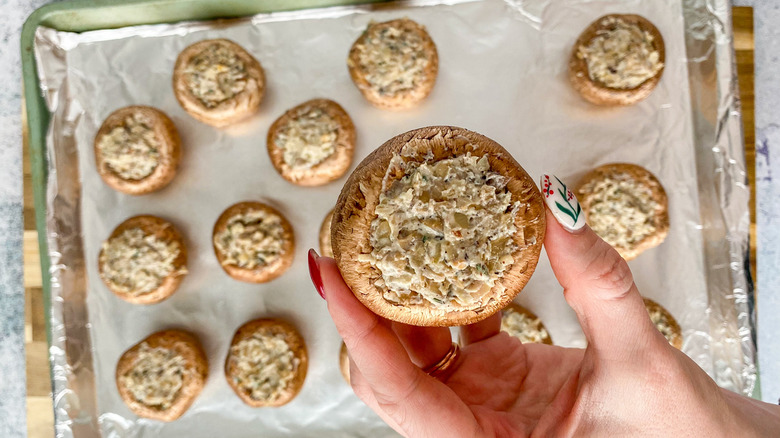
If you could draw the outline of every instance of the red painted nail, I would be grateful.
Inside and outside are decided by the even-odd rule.
[[[319,256],[314,249],[310,249],[308,255],[308,263],[310,276],[313,283],[316,289],[320,296],[324,299],[326,298],[325,296],[323,284],[319,266],[318,263]]]

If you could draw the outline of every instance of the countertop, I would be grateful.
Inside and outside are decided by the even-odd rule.
[[[14,438],[27,435],[25,390],[32,386],[25,380],[25,294],[22,265],[24,224],[22,213],[24,207],[21,102],[21,70],[19,50],[19,40],[22,23],[36,8],[52,0],[0,0],[0,7],[3,11],[0,45],[0,62],[8,67],[0,70],[0,81],[6,84],[0,91],[0,437]],[[755,138],[752,131],[752,117],[744,123],[747,143],[756,138],[755,160],[758,239],[758,269],[757,288],[760,292],[758,300],[758,330],[759,362],[762,375],[762,389],[765,400],[777,402],[780,392],[780,345],[772,334],[780,333],[780,271],[772,269],[780,265],[780,202],[772,201],[780,198],[780,179],[771,176],[780,174],[780,163],[770,161],[770,155],[780,156],[780,67],[780,10],[775,0],[735,0],[736,5],[755,7]],[[46,359],[45,340],[38,335],[37,346],[44,348],[35,354],[40,362]],[[45,390],[50,384],[46,381],[34,383],[35,387]],[[37,409],[50,409],[51,404],[40,404]],[[741,87],[749,85],[740,73]],[[33,319],[41,322],[44,316],[35,314]]]
[[[757,249],[757,270],[759,274],[757,280],[757,332],[758,362],[761,378],[762,399],[777,404],[780,400],[780,271],[780,219],[780,147],[780,4],[775,0],[736,0],[737,5],[754,5],[755,53],[755,128],[756,150],[755,166]]]
[[[21,68],[19,42],[23,21],[37,8],[51,0],[0,0],[1,19],[0,30],[0,63],[5,67],[0,70],[0,83],[6,84],[0,88],[0,436],[10,438],[25,436],[26,428],[24,317],[25,300],[22,265],[22,243],[23,229],[22,214],[23,204],[22,175]]]

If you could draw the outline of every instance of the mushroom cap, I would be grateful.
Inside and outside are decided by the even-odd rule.
[[[246,201],[232,205],[221,214],[214,226],[212,237],[212,247],[220,265],[227,274],[238,280],[251,283],[263,283],[268,282],[280,276],[292,265],[295,248],[295,240],[292,226],[286,218],[277,210],[269,205],[254,201]],[[218,233],[225,230],[231,218],[235,216],[248,213],[253,211],[263,211],[278,216],[281,220],[281,225],[283,229],[282,238],[282,252],[275,260],[265,265],[259,265],[253,268],[247,268],[225,263],[226,256],[219,250],[213,240]]]
[[[187,249],[181,234],[171,223],[161,218],[150,215],[139,215],[127,219],[115,228],[107,240],[110,240],[119,236],[127,230],[137,228],[141,229],[146,235],[152,235],[165,243],[178,242],[179,246],[179,253],[173,262],[173,270],[161,283],[157,288],[149,292],[136,295],[125,293],[114,288],[105,276],[103,264],[99,261],[103,254],[103,249],[99,252],[98,261],[98,271],[101,278],[110,291],[125,301],[136,304],[152,304],[160,302],[170,297],[177,290],[186,274],[182,269],[187,266]]]
[[[331,235],[333,253],[344,280],[358,299],[376,314],[391,320],[417,326],[454,326],[474,323],[493,315],[511,302],[527,283],[537,264],[545,233],[545,214],[542,196],[534,181],[504,148],[494,141],[480,134],[461,128],[446,126],[433,126],[413,130],[392,138],[369,155],[354,171],[343,188],[334,211]],[[507,187],[511,195],[511,201],[521,203],[514,223],[517,229],[513,237],[516,249],[512,254],[514,262],[504,273],[484,300],[467,307],[450,304],[435,307],[426,303],[418,304],[396,304],[385,300],[382,291],[374,283],[382,274],[368,262],[359,260],[362,255],[371,253],[371,226],[387,172],[392,158],[398,154],[406,161],[436,161],[462,155],[467,153],[477,156],[487,156],[492,171],[507,177]],[[403,176],[401,171],[388,178],[398,179]]]
[[[264,71],[259,61],[237,43],[227,39],[210,39],[195,43],[185,48],[178,56],[174,67],[173,78],[173,89],[175,96],[182,108],[194,118],[204,123],[217,127],[227,126],[248,117],[257,112],[265,91],[265,78]],[[239,60],[243,62],[246,70],[247,82],[244,90],[212,107],[207,106],[194,95],[187,82],[185,72],[191,60],[198,55],[207,47],[214,44],[220,45],[232,51]]]
[[[577,91],[587,100],[594,104],[607,106],[630,105],[638,102],[649,96],[660,80],[665,66],[665,44],[662,36],[656,27],[648,20],[641,16],[632,14],[610,14],[601,17],[594,21],[584,30],[575,43],[569,61],[569,80],[573,87]],[[624,89],[612,88],[590,78],[589,70],[586,61],[578,56],[578,51],[581,46],[587,46],[600,31],[606,29],[602,23],[608,18],[615,18],[620,19],[629,24],[634,24],[652,36],[655,49],[659,52],[659,60],[664,66],[653,76],[634,88]]]
[[[292,324],[281,319],[273,318],[266,318],[249,321],[240,327],[236,332],[231,342],[231,347],[252,336],[256,333],[261,333],[273,335],[281,334],[296,358],[300,361],[294,377],[284,389],[280,391],[279,396],[271,401],[253,399],[250,394],[242,390],[232,377],[237,371],[237,365],[232,361],[230,352],[228,353],[225,364],[225,374],[229,385],[243,402],[252,407],[278,407],[290,402],[301,391],[308,369],[308,355],[304,339]]]
[[[644,251],[659,245],[663,242],[668,234],[670,224],[668,210],[668,199],[665,191],[659,180],[648,170],[638,165],[627,163],[611,163],[597,167],[585,175],[578,184],[575,190],[576,195],[582,207],[586,220],[591,213],[592,205],[591,192],[584,190],[585,185],[593,181],[611,178],[615,175],[626,174],[639,183],[650,189],[652,198],[658,206],[654,212],[652,218],[655,232],[636,242],[630,248],[615,248],[625,260],[632,260]]]
[[[163,112],[155,108],[147,106],[127,106],[119,109],[111,113],[102,124],[95,137],[93,146],[97,171],[105,183],[117,191],[132,195],[141,195],[160,190],[171,182],[176,174],[181,155],[181,143],[179,133],[171,119]],[[102,152],[99,147],[102,138],[117,127],[123,126],[126,118],[132,115],[140,115],[151,122],[151,128],[159,141],[159,162],[150,175],[138,180],[126,179],[113,170],[104,159]]]
[[[540,327],[547,332],[546,336],[542,338],[542,343],[550,345],[554,345],[549,334],[549,330],[547,330],[540,318],[535,314],[526,308],[512,301],[505,309],[510,309],[515,312],[524,315],[532,320],[539,320]]]
[[[208,363],[207,358],[198,339],[192,334],[186,331],[173,329],[162,331],[152,334],[123,353],[117,364],[115,379],[120,396],[130,409],[138,416],[168,422],[175,420],[181,416],[192,404],[204,387],[208,374]],[[184,359],[186,371],[183,376],[182,386],[175,398],[171,406],[166,409],[160,409],[142,403],[135,399],[131,391],[121,382],[121,378],[133,368],[141,347],[145,343],[151,348],[163,348],[173,350]]]
[[[352,163],[356,138],[356,133],[354,125],[351,119],[344,109],[336,102],[326,99],[314,99],[303,103],[287,111],[272,124],[267,135],[267,148],[272,164],[282,177],[295,184],[302,186],[318,186],[326,184],[339,178],[345,174]],[[334,120],[338,126],[335,148],[332,154],[319,163],[309,168],[293,168],[284,161],[284,150],[275,144],[275,140],[280,130],[301,114],[304,114],[313,109],[320,109]]]
[[[669,339],[668,338],[670,344],[679,350],[681,350],[683,340],[681,328],[669,311],[656,302],[648,298],[643,298],[643,302],[649,313],[651,313],[656,310],[660,312],[669,323],[669,327],[672,332]]]
[[[438,73],[438,53],[434,42],[423,26],[407,18],[402,18],[380,23],[371,23],[358,39],[353,44],[349,53],[347,63],[350,76],[359,90],[368,101],[377,108],[391,110],[404,110],[416,106],[428,96],[434,87]],[[395,27],[404,32],[416,33],[420,36],[423,45],[422,49],[430,60],[422,74],[422,79],[415,88],[392,95],[388,95],[383,93],[369,82],[367,77],[371,72],[361,65],[359,57],[360,51],[358,47],[365,44],[370,35],[374,32],[386,27]]]

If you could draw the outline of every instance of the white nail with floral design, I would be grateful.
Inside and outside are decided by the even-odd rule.
[[[544,174],[541,178],[541,189],[546,203],[556,219],[563,227],[570,231],[575,231],[581,229],[585,224],[585,220],[581,206],[571,190],[559,179],[553,175]]]

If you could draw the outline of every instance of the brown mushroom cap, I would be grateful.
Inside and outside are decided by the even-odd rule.
[[[168,422],[175,420],[181,416],[192,404],[203,388],[208,375],[208,363],[207,358],[197,338],[190,333],[182,330],[165,330],[151,335],[129,349],[119,359],[116,370],[115,378],[120,397],[135,414],[142,417]],[[173,350],[184,359],[187,372],[183,376],[183,384],[172,405],[166,409],[146,405],[136,400],[128,388],[122,384],[121,377],[128,373],[133,368],[139,354],[140,346],[145,343],[151,348],[163,348]]]
[[[326,99],[314,99],[303,103],[287,111],[270,126],[267,137],[267,147],[270,158],[273,165],[283,178],[295,184],[303,186],[317,186],[326,184],[339,178],[348,170],[352,162],[354,152],[356,135],[354,125],[351,119],[344,109],[336,102]],[[284,150],[275,145],[275,140],[280,130],[296,118],[314,109],[320,109],[334,120],[338,126],[335,148],[334,152],[323,161],[309,168],[293,168],[284,161]]]
[[[679,350],[681,350],[683,341],[681,328],[673,316],[666,309],[656,302],[647,298],[643,298],[644,304],[648,311],[649,314],[656,310],[663,314],[665,319],[669,322],[669,326],[672,332],[669,340],[670,344]]]
[[[620,19],[629,24],[635,24],[641,29],[649,33],[653,38],[653,43],[659,54],[659,60],[665,67],[665,47],[663,37],[655,26],[642,16],[630,14],[610,14],[601,17],[590,24],[579,37],[575,43],[569,61],[569,79],[573,87],[587,100],[598,105],[630,105],[638,102],[648,97],[660,80],[663,73],[663,67],[653,76],[636,87],[628,89],[611,88],[590,78],[587,62],[576,54],[581,46],[587,46],[600,32],[608,28],[602,24],[606,19],[613,18]]]
[[[344,342],[341,343],[339,358],[339,365],[342,375],[347,383],[350,384],[350,366],[348,352],[346,346]]]
[[[471,324],[484,319],[504,308],[523,288],[536,268],[545,233],[545,215],[542,197],[534,181],[504,148],[489,138],[465,129],[446,126],[433,126],[410,131],[392,138],[369,155],[354,171],[343,188],[334,211],[332,226],[332,244],[334,255],[344,279],[358,299],[375,313],[391,320],[418,326],[450,326]],[[513,239],[518,249],[513,253],[514,263],[496,283],[487,301],[469,307],[443,306],[436,308],[427,304],[413,305],[394,304],[384,299],[382,292],[373,284],[381,274],[367,262],[360,261],[359,257],[372,251],[370,240],[371,228],[386,172],[392,158],[403,150],[405,160],[410,161],[437,161],[469,153],[475,156],[487,156],[492,171],[507,177],[512,202],[519,202],[521,206],[515,219],[516,232]],[[392,178],[402,178],[401,173]]]
[[[123,300],[136,304],[152,304],[160,302],[170,297],[177,290],[187,271],[181,269],[187,266],[187,250],[181,233],[169,222],[159,217],[148,215],[141,215],[127,219],[114,229],[107,240],[118,237],[127,230],[137,228],[141,229],[146,235],[152,235],[165,242],[179,242],[179,255],[173,260],[173,272],[163,279],[159,287],[147,293],[136,295],[128,294],[114,289],[109,281],[105,278],[103,265],[98,261],[98,271],[101,278],[110,291]],[[102,258],[103,248],[99,253],[98,260]]]
[[[319,237],[319,245],[322,256],[327,257],[333,257],[333,253],[331,241],[331,226],[334,210],[331,210],[326,216],[323,220],[320,228]]]
[[[194,118],[204,123],[217,127],[221,127],[232,124],[257,112],[265,91],[265,78],[263,69],[260,63],[242,47],[236,43],[227,39],[212,39],[198,42],[186,47],[178,56],[175,65],[173,75],[173,88],[175,96],[182,107],[186,111]],[[187,82],[185,72],[191,60],[209,46],[214,44],[223,46],[232,51],[245,66],[247,77],[246,88],[239,93],[213,107],[209,107],[194,95]]]
[[[252,407],[277,407],[288,403],[297,396],[303,385],[308,370],[308,355],[304,339],[293,325],[286,321],[275,318],[259,319],[245,323],[237,330],[231,342],[231,347],[252,336],[256,333],[272,335],[281,334],[295,356],[300,361],[295,375],[286,388],[281,391],[278,398],[270,401],[253,399],[251,395],[240,388],[233,378],[237,371],[237,366],[231,360],[231,355],[229,350],[225,364],[225,372],[227,381],[230,386],[243,402]]]
[[[548,331],[539,317],[532,312],[526,308],[512,301],[505,309],[510,309],[516,313],[524,315],[532,320],[539,320],[540,322],[541,328],[545,329],[547,335],[542,338],[542,343],[550,345],[554,345]]]
[[[168,185],[176,174],[181,155],[180,138],[177,130],[174,124],[166,114],[155,108],[147,106],[128,106],[117,110],[111,113],[102,124],[95,137],[93,147],[97,171],[105,183],[117,191],[132,195],[142,195],[156,191]],[[118,127],[123,126],[127,117],[138,114],[151,122],[151,127],[159,142],[159,162],[151,174],[141,179],[135,180],[124,178],[112,169],[105,160],[99,146],[102,138]]]
[[[295,240],[292,226],[289,222],[278,210],[264,203],[251,201],[246,201],[232,205],[220,215],[214,226],[212,237],[212,247],[220,265],[227,274],[238,280],[253,283],[263,283],[271,281],[284,273],[292,264],[294,256]],[[213,242],[214,237],[220,232],[226,229],[229,221],[235,216],[248,213],[253,211],[265,211],[280,217],[283,230],[282,252],[278,258],[268,264],[251,268],[244,268],[225,262],[226,258]]]
[[[609,163],[596,168],[584,176],[577,186],[575,192],[585,214],[586,222],[592,208],[592,193],[585,191],[584,186],[593,181],[611,178],[619,174],[626,174],[651,190],[652,197],[658,206],[652,217],[655,232],[649,235],[629,248],[615,248],[625,260],[632,260],[644,251],[659,245],[663,242],[668,234],[670,224],[668,212],[668,201],[666,193],[660,182],[652,173],[640,166],[628,163]]]
[[[353,44],[349,53],[347,63],[350,75],[353,81],[365,98],[373,105],[381,109],[396,110],[403,110],[416,106],[428,96],[434,87],[438,72],[438,53],[435,44],[423,26],[407,18],[402,18],[380,23],[371,23],[361,35]],[[370,84],[367,79],[370,72],[360,63],[358,46],[365,44],[368,38],[383,29],[383,28],[395,27],[404,32],[410,32],[418,34],[422,40],[424,50],[431,61],[423,72],[422,81],[414,88],[392,96],[380,93],[378,89]]]

